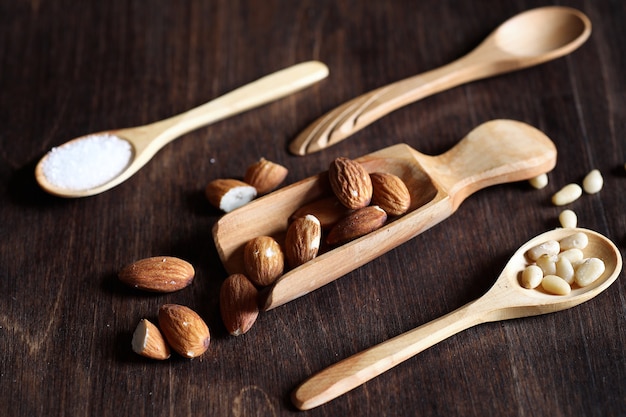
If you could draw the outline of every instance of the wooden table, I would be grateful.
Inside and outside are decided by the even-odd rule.
[[[583,10],[594,24],[592,37],[574,54],[540,66],[455,88],[396,111],[338,145],[302,158],[288,153],[287,144],[315,118],[347,100],[376,87],[437,67],[467,53],[504,19],[545,2],[457,1],[133,1],[0,1],[0,179],[0,408],[3,416],[248,416],[308,415],[315,416],[626,416],[626,285],[623,274],[606,293],[571,310],[543,316],[482,325],[450,338],[329,404],[301,413],[290,404],[290,392],[308,376],[343,358],[452,311],[485,292],[516,248],[531,237],[559,225],[557,217],[563,208],[551,205],[550,196],[566,183],[579,182],[593,168],[601,170],[606,184],[599,194],[585,195],[567,207],[578,213],[579,225],[608,235],[623,251],[625,246],[626,78],[626,8],[621,0],[557,2]],[[211,228],[221,214],[204,199],[204,186],[214,178],[241,177],[246,166],[262,156],[290,168],[286,184],[323,171],[335,156],[356,157],[402,141],[429,155],[444,152],[478,124],[497,117],[521,120],[542,130],[558,145],[558,163],[546,188],[537,191],[524,182],[491,187],[470,197],[450,219],[346,276],[302,298],[261,315],[248,335],[229,337],[219,317],[218,290],[226,275],[212,241]],[[35,185],[34,164],[52,147],[89,132],[152,122],[189,109],[276,70],[313,58],[329,65],[330,76],[314,86],[273,103],[191,133],[164,148],[146,167],[124,184],[98,196],[68,200],[47,195]],[[145,359],[131,351],[131,335],[140,318],[154,319],[163,303],[180,303],[194,308],[212,328],[210,351],[194,361],[175,356],[163,363]],[[125,288],[116,278],[117,270],[136,259],[159,255],[178,256],[191,262],[198,272],[191,287],[166,295],[147,294]]]

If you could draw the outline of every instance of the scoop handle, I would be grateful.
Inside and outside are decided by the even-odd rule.
[[[433,157],[416,153],[416,157],[434,181],[438,182],[438,187],[446,192],[452,200],[453,211],[470,195],[479,190],[493,185],[530,179],[541,173],[549,172],[556,164],[556,146],[543,132],[523,122],[499,119],[484,123],[470,132],[467,136],[451,149],[443,154]]]
[[[485,322],[482,318],[485,304],[479,299],[456,310],[430,322],[356,354],[332,365],[312,376],[304,382],[292,392],[292,403],[301,410],[307,410],[324,404],[338,397],[376,377],[441,341],[475,325]]]

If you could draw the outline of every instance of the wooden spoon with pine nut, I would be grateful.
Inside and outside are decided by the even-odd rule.
[[[442,317],[352,356],[337,363],[312,376],[295,390],[292,395],[292,402],[300,409],[305,410],[319,406],[353,389],[441,341],[466,329],[482,323],[538,315],[568,309],[591,299],[605,290],[616,280],[622,269],[622,260],[620,251],[608,238],[596,232],[588,230],[560,228],[540,235],[532,239],[515,252],[490,290],[480,298]],[[589,286],[574,289],[567,295],[551,295],[540,290],[523,288],[519,283],[519,276],[527,262],[525,256],[528,249],[548,240],[558,240],[577,232],[586,233],[590,241],[584,251],[586,256],[602,259],[606,266],[604,273]]]

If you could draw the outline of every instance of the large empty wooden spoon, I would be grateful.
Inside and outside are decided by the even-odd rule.
[[[329,367],[308,379],[293,392],[292,400],[299,409],[306,410],[323,404],[339,396],[377,376],[439,342],[466,329],[482,323],[531,316],[554,312],[570,308],[589,300],[608,288],[617,278],[622,268],[622,259],[619,249],[606,237],[596,232],[584,229],[557,229],[539,235],[522,246],[512,257],[491,289],[480,298],[442,317],[352,356]],[[584,250],[586,256],[599,258],[604,261],[606,268],[603,274],[589,286],[574,288],[569,295],[551,295],[540,289],[525,289],[519,283],[519,276],[526,264],[525,254],[530,248],[549,240],[558,240],[577,232],[587,233],[589,244]]]
[[[402,178],[411,193],[411,206],[408,213],[390,221],[378,230],[321,254],[312,260],[285,273],[265,293],[264,309],[269,310],[306,294],[352,271],[449,217],[470,194],[491,185],[528,179],[551,170],[556,164],[556,148],[547,136],[532,126],[512,120],[494,120],[482,124],[474,129],[453,148],[439,156],[423,155],[405,144],[396,145],[357,159],[370,172],[389,172]],[[223,216],[213,227],[214,242],[221,259],[228,273],[244,273],[243,248],[247,241],[255,237],[265,235],[281,238],[287,228],[289,216],[305,204],[331,194],[326,173],[321,173],[271,193]]]
[[[332,110],[315,121],[298,135],[290,145],[290,151],[297,155],[304,155],[324,149],[339,142],[394,110],[431,95],[469,82],[537,65],[571,53],[587,40],[591,32],[591,23],[586,15],[575,9],[557,6],[549,6],[530,10],[517,15],[506,21],[471,52],[459,59],[439,68],[381,87],[351,100]]]

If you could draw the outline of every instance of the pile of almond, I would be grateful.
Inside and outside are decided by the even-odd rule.
[[[233,274],[224,281],[220,289],[220,314],[227,331],[234,336],[245,334],[254,324],[259,314],[259,290],[272,284],[286,271],[313,260],[325,248],[331,248],[345,243],[378,229],[386,223],[388,218],[402,215],[410,209],[411,195],[402,179],[390,173],[376,172],[370,173],[357,161],[341,157],[335,159],[329,166],[328,177],[332,194],[299,208],[289,217],[287,229],[281,242],[271,236],[254,236],[246,243],[243,253],[245,274]],[[191,358],[201,355],[207,350],[210,342],[209,328],[199,315],[190,308],[175,304],[165,304],[158,311],[158,326],[144,318],[140,321],[133,335],[132,347],[135,352],[147,357],[160,360],[169,358],[171,349],[184,357]],[[261,158],[247,169],[243,181],[232,179],[218,179],[209,183],[205,191],[210,202],[226,212],[245,204],[257,196],[272,191],[284,180],[287,174],[286,168]],[[193,266],[183,260],[172,257],[153,257],[137,261],[123,268],[119,273],[119,280],[134,288],[154,292],[169,292],[181,290],[192,283],[195,274]]]
[[[258,290],[271,285],[287,270],[296,268],[313,259],[321,253],[324,241],[327,248],[335,247],[367,234],[383,226],[389,218],[402,215],[410,209],[411,199],[409,191],[402,179],[391,173],[378,172],[370,173],[358,162],[347,158],[338,157],[329,165],[328,178],[333,194],[299,208],[290,217],[283,242],[271,236],[254,236],[244,245],[243,254],[245,274],[237,274],[228,278],[222,288],[220,299],[223,322],[232,334],[239,335],[249,330],[258,315],[257,302],[253,302],[258,296]]]
[[[184,357],[193,358],[202,355],[208,348],[210,341],[210,331],[203,319],[194,311],[188,307],[176,304],[166,304],[161,306],[158,313],[158,327],[147,319],[142,319],[137,326],[133,334],[132,343],[133,350],[140,355],[154,359],[163,360],[169,358],[171,349]],[[133,288],[150,292],[167,293],[180,290],[190,285],[195,277],[195,271],[192,265],[186,261],[179,258],[168,256],[144,258],[134,262],[121,269],[118,274],[120,281]]]

